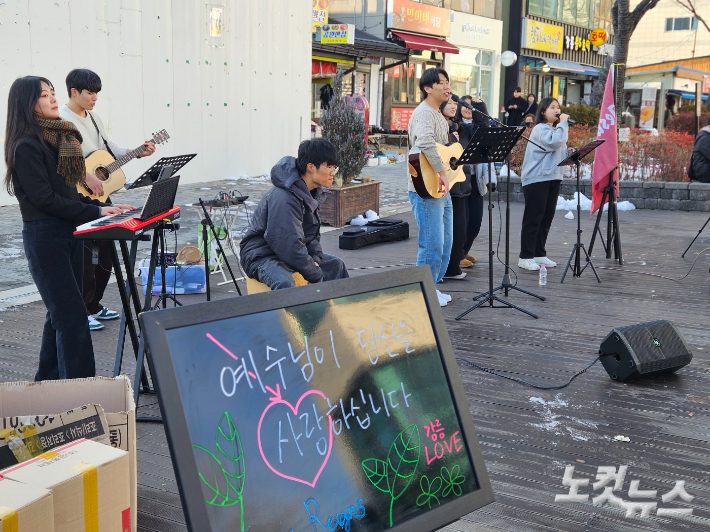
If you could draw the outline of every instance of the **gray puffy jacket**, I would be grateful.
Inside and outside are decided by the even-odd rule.
[[[259,262],[265,258],[275,258],[294,270],[301,273],[308,282],[313,283],[322,281],[323,273],[315,263],[322,261],[323,254],[320,242],[320,220],[316,211],[325,199],[324,190],[321,186],[310,192],[295,165],[296,161],[294,157],[287,156],[281,159],[271,170],[271,179],[274,186],[263,197],[254,212],[248,229],[240,244],[241,264],[245,273],[253,279]]]

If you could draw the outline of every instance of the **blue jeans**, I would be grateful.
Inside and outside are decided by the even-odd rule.
[[[83,254],[83,241],[75,239],[73,235],[75,224],[69,221],[53,219],[24,222],[22,231],[24,248],[32,277],[47,309],[39,357],[39,368],[35,376],[35,381],[91,377],[95,376],[94,354],[82,292]]]
[[[437,199],[423,199],[414,192],[408,192],[418,229],[418,242],[417,265],[429,265],[435,283],[439,282],[444,277],[450,258],[453,236],[453,209],[450,195]]]
[[[276,258],[265,258],[258,262],[256,268],[257,280],[265,284],[273,290],[296,287],[292,274],[295,271]],[[323,273],[323,282],[328,281],[347,278],[349,277],[347,270],[342,260],[334,255],[323,254],[323,259],[318,263]]]

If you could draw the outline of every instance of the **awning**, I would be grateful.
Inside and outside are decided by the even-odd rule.
[[[313,40],[312,45],[313,53],[334,54],[344,57],[361,59],[369,56],[393,58],[393,59],[402,60],[407,58],[409,51],[405,48],[389,41],[384,40],[356,28],[355,30],[354,45],[340,44],[324,44]],[[328,21],[333,24],[340,24],[342,23],[331,17]]]
[[[667,93],[676,94],[680,95],[683,99],[694,100],[695,100],[696,96],[697,95],[693,92],[674,90],[668,90]],[[703,101],[707,100],[708,96],[708,94],[702,94],[701,98],[702,98]]]
[[[536,59],[540,59],[546,63],[551,69],[556,70],[576,73],[581,75],[598,76],[599,72],[595,68],[574,62],[561,60],[537,57]]]
[[[459,48],[443,39],[434,37],[429,37],[421,35],[395,31],[391,31],[391,34],[397,38],[403,41],[406,47],[412,49],[432,51],[445,53],[458,54],[459,52]]]

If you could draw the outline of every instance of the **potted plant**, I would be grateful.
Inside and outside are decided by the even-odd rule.
[[[328,108],[324,110],[320,123],[323,133],[323,138],[332,143],[338,151],[340,160],[339,169],[329,195],[319,210],[322,222],[338,227],[345,225],[351,219],[370,210],[379,211],[379,181],[352,183],[353,179],[359,176],[366,163],[366,144],[365,139],[367,126],[354,107],[342,94],[342,72],[335,79],[333,97]]]

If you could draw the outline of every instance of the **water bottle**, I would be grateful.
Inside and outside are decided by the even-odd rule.
[[[545,286],[547,282],[547,270],[545,266],[545,264],[540,264],[539,277],[539,285],[541,286]]]

